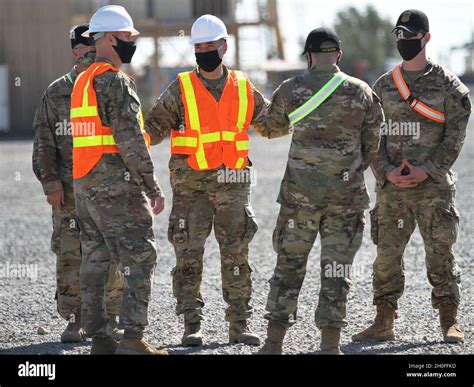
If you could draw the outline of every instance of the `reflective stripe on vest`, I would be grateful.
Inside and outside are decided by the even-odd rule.
[[[93,72],[85,86],[83,91],[82,106],[71,109],[71,119],[77,118],[92,117],[98,116],[98,111],[97,106],[89,106],[89,94],[88,92],[90,84],[90,81],[97,70],[101,68],[99,65]],[[100,146],[105,145],[109,146],[116,145],[113,135],[94,135],[90,136],[73,137],[73,147],[76,148],[94,146]],[[77,79],[78,79],[86,72],[82,72]]]
[[[440,123],[445,123],[445,117],[444,113],[436,110],[427,105],[421,101],[413,97],[403,77],[401,70],[401,65],[399,65],[392,70],[392,76],[396,86],[400,94],[404,100],[408,102],[410,108],[416,111],[420,114],[427,118]]]
[[[93,87],[93,81],[96,76],[108,71],[120,72],[118,69],[107,63],[94,63],[91,67],[77,76],[71,95],[71,124],[73,129],[72,134],[73,156],[73,178],[78,179],[87,175],[98,162],[104,154],[119,153],[119,149],[115,141],[111,128],[103,125],[98,112],[96,92]],[[142,112],[139,110],[137,114],[137,119],[147,147],[151,145],[149,135],[145,132]],[[86,127],[93,126],[93,130],[84,132],[80,129]]]
[[[100,136],[92,136],[74,137],[73,140],[73,146],[74,148],[85,147],[95,146],[108,145],[106,146],[112,145],[116,145],[113,135],[102,135]]]
[[[247,112],[248,105],[247,90],[247,81],[243,72],[235,70],[234,72],[237,78],[238,83],[239,106],[237,127],[240,133],[241,133],[245,124]],[[237,150],[249,150],[249,141],[238,141],[236,145]],[[239,158],[236,164],[236,168],[240,169],[242,165],[245,160],[243,158]],[[225,137],[224,132],[223,134],[223,140]],[[235,141],[233,139],[229,141]]]
[[[240,132],[242,132],[246,119],[248,105],[247,90],[247,81],[244,74],[240,71],[234,70],[234,72],[237,78],[238,84],[239,105],[238,116],[237,126]]]
[[[85,86],[83,94],[82,104],[80,107],[72,108],[70,114],[70,118],[73,119],[75,118],[92,117],[98,116],[97,106],[89,106],[89,98],[88,91],[89,87],[90,79],[89,79]],[[100,68],[97,67],[92,74]],[[81,75],[83,74],[85,73],[81,73]]]
[[[173,146],[182,147],[196,147],[197,145],[197,138],[191,137],[176,137],[172,139]]]
[[[227,131],[208,133],[201,133],[201,129],[198,110],[197,103],[190,75],[188,72],[179,74],[183,87],[191,129],[197,131],[199,140],[197,144],[196,160],[200,169],[207,169],[208,165],[203,144],[223,141],[227,141],[231,142],[235,141],[236,133]],[[247,85],[247,80],[242,71],[233,71],[237,79],[239,102],[237,125],[240,134],[243,130],[246,122],[248,106]],[[187,137],[181,136],[172,139],[172,146],[196,146],[197,139],[193,137]],[[236,141],[236,148],[240,151],[249,149],[249,141]],[[240,168],[246,160],[243,158],[239,158],[236,163],[236,168]]]
[[[198,110],[194,90],[191,79],[189,73],[186,72],[179,75],[182,82],[186,101],[187,105],[190,124],[192,130],[197,130],[199,139],[201,136],[201,128],[199,118]],[[206,159],[202,140],[198,142],[198,147],[197,151],[195,155],[199,166],[202,169],[208,169],[208,164]],[[183,137],[190,140],[192,137]]]
[[[332,77],[317,93],[301,106],[289,114],[289,118],[292,125],[302,120],[320,106],[325,100],[331,96],[333,92],[337,89],[346,78],[346,74],[339,72]]]

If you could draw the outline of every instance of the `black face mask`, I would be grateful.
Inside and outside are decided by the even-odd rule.
[[[421,42],[421,39],[413,39],[411,40],[401,39],[397,41],[397,48],[401,56],[404,60],[408,61],[414,58],[421,52],[424,47]]]
[[[135,52],[137,47],[133,41],[129,42],[124,41],[113,35],[117,41],[117,45],[112,47],[114,48],[114,49],[117,53],[122,63],[126,64],[130,63],[133,56]]]
[[[199,67],[203,70],[207,72],[211,72],[215,70],[221,63],[223,59],[219,57],[218,50],[214,50],[214,51],[205,52],[201,53],[195,53],[196,59],[196,61]]]

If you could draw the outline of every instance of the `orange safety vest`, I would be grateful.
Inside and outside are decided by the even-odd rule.
[[[409,104],[410,108],[416,111],[420,114],[427,118],[440,123],[445,123],[445,117],[444,113],[436,110],[419,100],[413,97],[403,77],[401,70],[401,65],[399,65],[392,69],[392,76],[396,86],[400,94],[403,98]]]
[[[191,168],[198,171],[209,170],[217,168],[223,164],[232,169],[243,169],[248,163],[249,142],[248,131],[254,112],[254,99],[252,87],[244,74],[240,71],[229,70],[226,84],[219,102],[207,90],[194,71],[179,73],[178,77],[180,84],[182,100],[185,108],[185,119],[186,127],[182,130],[172,130],[171,137],[171,154],[179,154],[188,155],[188,163]]]
[[[120,70],[107,62],[98,62],[93,64],[85,71],[79,74],[75,82],[71,96],[71,103],[70,120],[72,129],[73,145],[73,178],[78,179],[87,175],[101,159],[104,154],[118,153],[119,149],[115,142],[111,128],[103,125],[99,114],[97,102],[97,96],[93,86],[95,77],[105,72],[110,71],[120,72]],[[150,138],[144,129],[143,116],[140,109],[139,113],[140,125],[147,147],[150,147]]]

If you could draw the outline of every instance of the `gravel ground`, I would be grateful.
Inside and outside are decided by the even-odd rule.
[[[49,206],[31,170],[31,157],[32,143],[28,141],[0,142],[0,264],[21,264],[38,265],[38,278],[0,278],[0,354],[87,354],[91,341],[80,344],[62,344],[57,341],[66,324],[57,313],[54,299],[55,285],[55,258],[50,250],[49,243],[52,229]],[[470,205],[474,200],[474,193],[470,188],[474,182],[474,177],[471,172],[471,163],[474,158],[474,139],[470,137],[456,166],[459,176],[457,203],[461,216],[461,233],[455,251],[463,271],[463,300],[461,308],[461,320],[466,336],[466,344],[443,345],[437,315],[430,305],[430,286],[426,277],[423,246],[420,234],[416,231],[406,250],[406,292],[400,303],[400,317],[396,322],[397,340],[389,343],[355,344],[350,341],[350,335],[369,324],[375,315],[371,301],[371,264],[375,257],[375,249],[370,240],[368,222],[364,234],[363,244],[355,260],[354,290],[350,293],[347,312],[349,324],[342,337],[342,349],[346,354],[474,354],[474,295],[472,286],[474,262],[473,252],[474,210]],[[155,228],[159,255],[150,311],[150,325],[146,335],[154,345],[169,347],[174,354],[249,354],[257,349],[240,345],[229,345],[227,339],[227,324],[224,320],[224,303],[222,298],[218,248],[212,233],[207,244],[202,289],[205,302],[203,330],[205,345],[202,349],[185,349],[180,347],[183,324],[174,314],[175,302],[172,296],[170,272],[174,265],[175,257],[166,237],[166,232],[171,196],[167,171],[168,147],[167,143],[153,149],[153,156],[159,179],[167,197],[167,209],[156,219]],[[265,334],[264,308],[269,288],[268,280],[271,276],[276,259],[271,243],[271,235],[279,209],[276,198],[286,161],[289,144],[289,137],[270,141],[254,137],[252,158],[257,171],[257,183],[254,188],[252,201],[260,226],[250,248],[250,261],[253,268],[253,304],[255,311],[251,326],[263,338]],[[298,322],[289,332],[285,341],[285,352],[290,353],[314,353],[319,349],[320,334],[313,322],[319,289],[319,237],[310,257],[306,278],[299,299]],[[367,179],[373,203],[375,197],[373,176],[368,172]],[[38,328],[44,328],[45,334],[38,334]]]

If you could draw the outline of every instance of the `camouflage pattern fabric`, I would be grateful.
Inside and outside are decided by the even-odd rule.
[[[33,153],[33,171],[41,183],[45,194],[63,190],[65,203],[62,209],[52,208],[53,232],[51,242],[52,251],[56,254],[57,306],[59,314],[65,319],[71,321],[80,321],[81,298],[80,293],[80,277],[81,253],[79,231],[76,216],[72,182],[72,138],[69,130],[70,98],[74,81],[79,73],[74,67],[69,74],[71,82],[66,75],[53,82],[44,93],[35,115],[35,137]],[[122,276],[116,265],[111,265],[106,287],[106,303],[109,313],[119,314],[120,310],[123,281]]]
[[[296,321],[298,295],[305,276],[308,255],[319,231],[321,238],[321,288],[315,316],[317,328],[329,327],[342,328],[347,324],[345,320],[347,295],[351,286],[350,269],[355,255],[360,246],[365,222],[363,212],[369,203],[363,172],[368,167],[378,148],[380,137],[379,129],[384,117],[378,99],[367,84],[349,76],[324,103],[302,120],[291,126],[288,115],[312,97],[332,76],[340,71],[336,65],[322,66],[318,65],[302,75],[285,81],[275,92],[264,122],[258,129],[266,137],[273,138],[293,132],[287,167],[278,198],[281,208],[273,238],[274,248],[278,255],[274,274],[271,279],[265,318],[277,321],[288,326]]]
[[[385,302],[390,304],[394,309],[398,308],[398,300],[403,294],[405,282],[403,256],[404,250],[417,224],[425,244],[426,260],[426,265],[429,282],[433,286],[431,299],[434,308],[438,308],[441,303],[450,303],[459,304],[461,291],[461,271],[455,260],[452,247],[457,238],[459,226],[459,216],[454,204],[454,197],[453,192],[448,190],[440,192],[421,191],[414,189],[391,192],[382,191],[378,194],[376,207],[370,212],[371,222],[371,236],[373,241],[377,246],[377,257],[373,266],[374,304]]]
[[[386,119],[387,126],[382,134],[380,149],[371,166],[377,180],[376,190],[386,189],[395,191],[399,189],[387,181],[386,175],[400,165],[404,158],[414,165],[423,167],[430,177],[415,189],[422,190],[455,190],[455,177],[451,168],[458,156],[464,142],[467,124],[471,110],[471,103],[466,86],[460,82],[458,77],[442,66],[429,62],[426,69],[412,82],[402,68],[402,73],[406,83],[412,94],[434,109],[444,112],[446,120],[445,124],[436,122],[425,117],[410,108],[401,96],[393,80],[391,72],[387,72],[374,83],[374,90],[381,100]]]
[[[328,206],[325,210],[314,211],[282,205],[273,236],[273,246],[278,255],[275,271],[270,281],[270,290],[267,302],[265,319],[277,321],[286,326],[292,326],[297,320],[297,302],[300,290],[305,277],[308,257],[319,231],[321,238],[321,288],[315,316],[316,326],[320,329],[324,327],[336,327],[341,328],[346,326],[346,302],[348,293],[353,284],[350,278],[350,270],[355,255],[361,245],[365,220],[363,211],[354,212],[350,209],[333,206]]]
[[[362,210],[369,207],[369,199],[362,172],[368,167],[378,148],[380,136],[379,131],[383,116],[377,97],[366,83],[350,76],[339,87],[325,102],[303,120],[290,127],[289,114],[310,99],[332,76],[340,71],[338,66],[317,66],[303,75],[284,81],[275,92],[264,124],[257,127],[262,134],[271,139],[292,132],[292,141],[286,170],[277,202],[316,210],[324,208],[329,204],[336,204],[350,207],[356,210]]]
[[[445,124],[435,122],[410,109],[399,93],[390,73],[386,73],[375,82],[374,89],[380,97],[388,124],[391,124],[392,131],[388,130],[382,136],[380,149],[371,166],[377,180],[377,197],[376,206],[371,212],[371,223],[372,237],[377,246],[377,257],[374,263],[373,285],[374,289],[374,304],[385,302],[396,308],[404,289],[403,258],[404,249],[417,224],[422,235],[425,247],[428,278],[432,286],[432,306],[437,309],[441,303],[460,304],[460,280],[461,272],[453,255],[452,247],[458,235],[459,216],[454,204],[455,176],[452,167],[460,152],[465,138],[467,124],[471,110],[471,103],[466,86],[459,81],[458,77],[439,65],[428,62],[426,69],[412,79],[402,70],[406,82],[412,94],[435,109],[444,112],[446,120]],[[412,189],[399,188],[387,180],[387,175],[400,164],[405,158],[413,165],[423,167],[429,177]],[[400,130],[394,132],[398,125]],[[413,132],[416,127],[419,133]]]
[[[95,77],[94,88],[97,94],[99,112],[103,125],[111,127],[120,153],[104,155],[98,163],[87,176],[74,180],[74,190],[82,247],[83,262],[81,268],[82,318],[84,328],[89,336],[105,337],[110,335],[111,329],[104,301],[104,290],[110,265],[119,262],[124,275],[124,288],[119,327],[130,331],[141,332],[148,324],[147,316],[156,258],[156,244],[153,232],[153,217],[148,199],[161,195],[161,189],[154,175],[153,164],[140,129],[138,113],[140,106],[134,82],[123,74],[110,71]],[[98,57],[96,61],[107,61]]]
[[[249,304],[251,295],[251,271],[248,261],[248,246],[258,228],[250,202],[250,190],[252,171],[251,159],[242,172],[223,167],[208,171],[196,171],[189,167],[186,155],[172,155],[169,164],[171,185],[173,190],[173,206],[170,219],[168,236],[176,252],[176,266],[172,271],[174,295],[177,299],[176,311],[178,315],[183,314],[188,322],[198,321],[202,319],[203,298],[200,291],[204,246],[213,226],[220,249],[223,293],[224,299],[229,306],[226,310],[226,320],[230,322],[248,319],[253,309]],[[181,96],[179,81],[175,79],[157,100],[146,117],[145,128],[150,135],[152,144],[161,143],[171,132],[185,127],[185,111]],[[216,100],[220,100],[227,78],[228,70],[224,66],[224,76],[217,80],[206,80],[195,70],[199,78],[206,88]],[[255,105],[252,126],[262,123],[268,101],[253,86]]]

